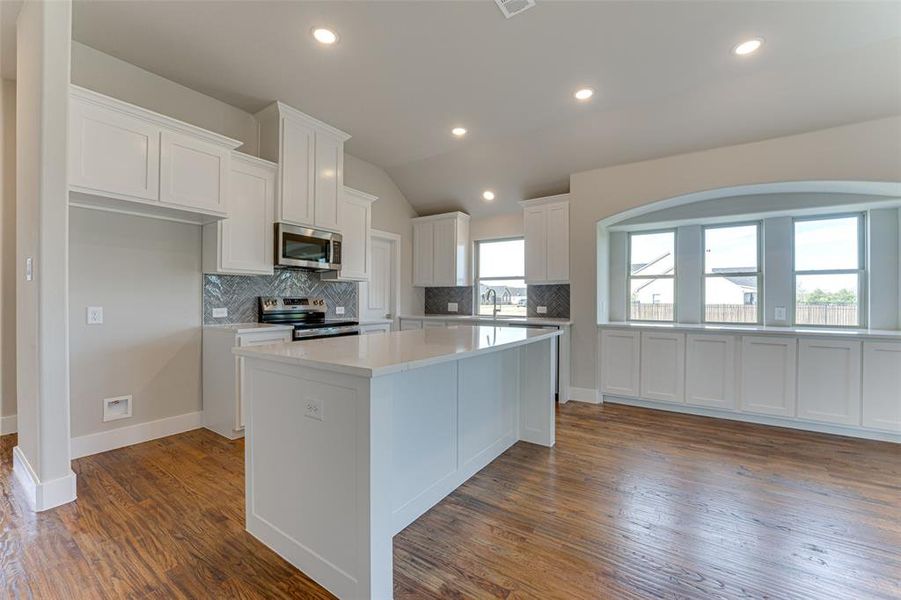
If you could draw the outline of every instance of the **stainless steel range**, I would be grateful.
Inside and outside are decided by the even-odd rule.
[[[360,335],[359,322],[352,320],[326,319],[327,308],[324,300],[316,298],[297,298],[259,297],[259,322],[264,323],[292,325],[294,329],[293,340],[305,340],[354,335]]]

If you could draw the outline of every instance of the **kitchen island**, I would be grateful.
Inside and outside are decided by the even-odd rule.
[[[374,335],[291,342],[233,350],[246,361],[242,387],[246,405],[246,525],[249,532],[339,598],[392,598],[392,537],[519,440],[551,447],[555,443],[553,377],[558,330],[477,326],[452,326]]]

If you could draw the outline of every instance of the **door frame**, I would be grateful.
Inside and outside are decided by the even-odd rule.
[[[397,329],[401,305],[402,253],[402,237],[400,234],[372,228],[370,231],[370,238],[378,238],[391,241],[393,243],[394,251],[391,259],[394,275],[394,286],[390,310],[392,325],[392,329]],[[363,321],[363,293],[358,293],[358,314]],[[368,297],[369,289],[367,280],[366,294]],[[370,279],[372,276],[372,270],[370,267]]]

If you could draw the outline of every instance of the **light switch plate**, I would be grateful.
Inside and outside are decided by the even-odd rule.
[[[337,306],[335,310],[337,315],[344,315],[345,313],[345,308],[342,306]]]
[[[546,314],[547,312],[547,307],[545,306],[538,306],[537,309],[537,313],[540,314]]]
[[[103,324],[103,307],[95,306],[88,306],[86,312],[86,323],[89,325],[94,325]]]
[[[228,315],[228,309],[223,307],[218,308],[212,308],[212,318],[226,318]]]
[[[454,313],[458,312],[458,303],[454,302],[449,302],[447,306],[448,313],[449,312]]]
[[[774,319],[778,321],[783,321],[787,320],[787,315],[785,306],[776,306],[774,312]]]

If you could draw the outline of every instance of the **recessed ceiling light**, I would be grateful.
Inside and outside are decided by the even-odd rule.
[[[483,199],[487,201],[491,201],[495,199],[496,196],[494,192],[490,190],[485,190],[482,194]]]
[[[338,39],[337,34],[331,30],[324,28],[315,28],[312,33],[313,37],[320,43],[326,45],[334,44]]]
[[[755,38],[743,42],[737,45],[733,48],[733,53],[736,55],[742,56],[754,53],[756,51],[763,45],[763,38]]]
[[[467,133],[467,129],[463,127],[454,127],[451,131],[452,134],[457,137],[461,137],[465,135]]]
[[[594,90],[590,88],[583,88],[578,90],[574,93],[574,97],[578,100],[583,101],[590,99],[594,94]]]

